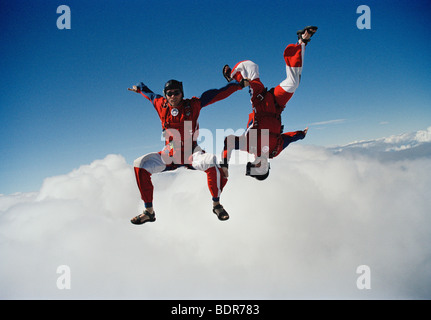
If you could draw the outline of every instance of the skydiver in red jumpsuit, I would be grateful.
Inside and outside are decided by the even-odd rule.
[[[236,91],[241,90],[244,86],[234,81],[220,89],[214,89],[204,92],[200,98],[194,97],[190,99],[184,99],[184,95],[182,83],[176,80],[170,80],[165,84],[163,96],[152,92],[147,86],[141,83],[128,89],[141,94],[152,103],[161,120],[166,145],[162,151],[150,153],[138,158],[134,162],[135,177],[145,206],[144,212],[130,220],[134,224],[142,224],[148,222],[152,222],[156,220],[153,208],[153,185],[151,179],[152,174],[176,169],[180,167],[203,171],[207,174],[208,187],[212,196],[213,204],[213,211],[220,220],[227,220],[229,216],[220,203],[220,195],[226,183],[227,179],[213,154],[207,153],[197,145],[199,124],[198,119],[201,109],[206,106],[226,98]]]
[[[274,88],[267,90],[260,80],[258,65],[249,60],[241,61],[232,69],[226,64],[223,69],[223,74],[228,82],[235,80],[250,86],[250,92],[253,111],[250,115],[246,132],[241,136],[232,135],[225,138],[225,145],[222,154],[222,167],[227,177],[228,173],[228,163],[232,150],[242,150],[254,155],[256,160],[247,164],[247,174],[259,180],[267,179],[269,172],[269,159],[276,157],[279,153],[291,143],[304,138],[308,130],[289,132],[283,133],[283,127],[281,123],[281,113],[299,85],[302,71],[305,47],[318,28],[314,26],[309,26],[297,32],[298,40],[297,44],[289,44],[284,51],[287,78]]]

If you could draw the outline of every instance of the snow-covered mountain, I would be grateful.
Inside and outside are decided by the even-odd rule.
[[[330,148],[334,153],[342,153],[346,154],[359,153],[366,155],[372,155],[381,160],[394,160],[411,159],[431,156],[431,127],[426,128],[428,129],[414,132],[395,135],[388,137],[372,140],[357,141],[341,146]]]

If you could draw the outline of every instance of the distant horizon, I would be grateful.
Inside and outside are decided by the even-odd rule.
[[[342,150],[349,150],[353,148],[360,149],[366,149],[370,146],[374,146],[374,152],[401,151],[405,151],[409,149],[414,148],[422,144],[431,144],[431,125],[425,130],[421,130],[410,132],[406,132],[386,137],[379,137],[375,139],[353,141],[349,143],[342,145],[322,146],[299,143],[300,145],[314,147],[318,147],[332,151],[337,150],[338,152]],[[231,163],[232,166],[243,165],[253,160],[253,156],[241,151],[236,151],[232,154]],[[33,193],[37,194],[40,190],[45,179],[53,178],[54,176],[45,178],[40,182],[35,181],[33,190],[18,191],[7,193],[0,193],[0,197],[5,196],[19,194],[29,194]],[[215,153],[219,159],[219,156],[222,149],[223,148],[212,142],[207,143],[200,146],[210,146],[215,149],[206,149],[207,152],[216,151],[220,151]],[[83,163],[78,167],[73,169],[72,171],[78,169],[82,166],[86,166],[95,161],[99,161],[111,155],[118,155],[124,158],[124,155],[118,154],[107,154],[102,157],[94,160],[88,163]],[[423,156],[427,157],[431,157],[431,153],[426,150]],[[71,171],[59,173],[58,176],[68,175]],[[414,139],[418,136],[422,136],[422,139]],[[384,145],[383,150],[381,143]],[[160,142],[162,145],[162,140]]]

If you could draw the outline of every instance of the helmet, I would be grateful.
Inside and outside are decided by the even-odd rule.
[[[250,162],[248,162],[246,168],[246,175],[258,179],[256,180],[262,181],[266,179],[269,175],[270,167],[269,163],[267,163],[267,166],[263,166],[267,168],[262,168],[256,167],[256,165]]]
[[[163,92],[165,97],[166,97],[166,92],[169,90],[173,90],[177,89],[181,91],[181,92],[184,97],[183,87],[182,82],[175,80],[171,79],[173,80],[170,80],[165,84]]]

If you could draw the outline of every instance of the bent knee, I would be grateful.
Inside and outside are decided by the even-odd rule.
[[[232,77],[236,79],[238,81],[237,77],[236,76],[237,73],[240,73],[243,79],[255,80],[255,79],[259,78],[259,68],[257,64],[252,61],[248,60],[246,60],[237,64],[232,71]]]
[[[141,168],[146,170],[150,173],[155,173],[162,172],[166,167],[166,166],[163,161],[161,155],[157,153],[152,153],[145,155],[138,158],[134,160],[134,167],[137,168]]]
[[[197,157],[194,157],[192,165],[193,167],[194,168],[201,171],[205,171],[209,169],[210,168],[217,166],[217,158],[216,156],[212,154],[204,153],[205,154],[201,154]]]

